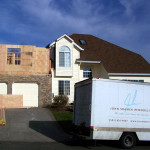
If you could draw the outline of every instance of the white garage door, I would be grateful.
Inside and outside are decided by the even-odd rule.
[[[7,94],[7,84],[5,83],[0,83],[0,94]]]
[[[19,94],[23,95],[23,106],[32,107],[38,107],[38,84],[36,83],[13,83],[12,88],[12,94]]]

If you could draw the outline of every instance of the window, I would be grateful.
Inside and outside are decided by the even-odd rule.
[[[11,64],[20,65],[21,63],[21,49],[19,48],[7,48],[7,64]]]
[[[87,42],[83,39],[81,39],[79,40],[80,44],[85,45],[87,45]]]
[[[83,77],[86,78],[91,78],[92,76],[92,71],[90,67],[85,67],[83,70]]]
[[[59,95],[70,95],[70,81],[66,80],[59,80]]]
[[[71,65],[71,61],[70,56],[71,58],[70,53],[70,49],[66,46],[62,46],[59,51],[59,66],[62,67],[70,67]]]

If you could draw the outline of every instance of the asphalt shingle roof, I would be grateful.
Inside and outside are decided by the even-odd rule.
[[[81,51],[80,60],[89,61],[101,61],[108,73],[148,73],[149,75],[150,71],[150,65],[142,56],[138,54],[125,49],[120,47],[116,45],[103,40],[94,36],[85,34],[73,34],[69,36],[77,43],[77,44],[83,48],[84,48],[84,51]],[[79,39],[84,39],[87,43],[87,45],[82,45],[79,41]]]

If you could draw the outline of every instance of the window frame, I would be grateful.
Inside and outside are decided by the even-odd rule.
[[[92,69],[89,67],[84,67],[83,70],[83,78],[91,78],[92,76]],[[87,69],[89,70],[86,70]]]
[[[86,40],[82,39],[79,39],[80,44],[83,45],[87,45],[87,44]]]
[[[71,67],[71,52],[69,47],[67,46],[61,46],[59,50],[59,67]]]
[[[65,95],[69,96],[70,94],[70,80],[59,80],[58,83],[58,95]],[[62,89],[61,90],[61,88],[62,88]]]
[[[7,48],[7,64],[11,65],[15,64],[13,65],[21,65],[21,48]]]

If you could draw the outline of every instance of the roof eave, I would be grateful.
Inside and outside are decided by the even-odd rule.
[[[49,47],[51,47],[57,42],[51,42],[53,43],[49,44]]]
[[[50,44],[49,43],[49,47],[51,47],[58,41],[64,37],[67,37],[73,44],[75,46],[82,51],[84,51],[84,49],[74,42],[74,40],[69,37],[69,36],[65,34],[63,35]]]
[[[150,73],[108,73],[108,75],[113,76],[150,76]]]
[[[63,35],[57,39],[55,40],[58,41],[64,37],[66,37],[72,42],[74,42],[74,40],[70,38],[67,34],[65,34]]]
[[[80,60],[76,60],[77,63],[87,63],[100,64],[102,62],[100,61],[86,61]]]
[[[74,42],[73,41],[73,45],[74,45],[81,50],[84,51],[84,49],[79,46],[79,45]]]

